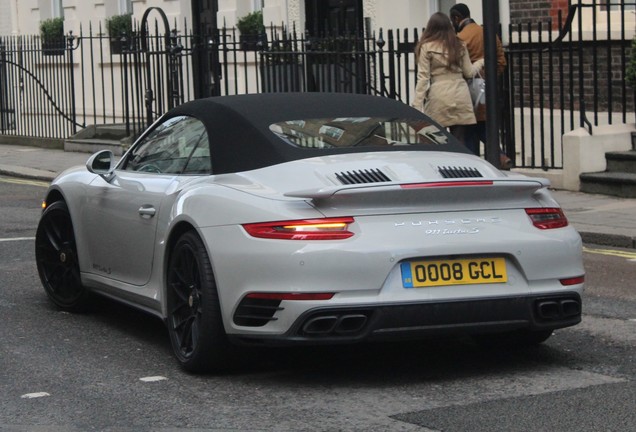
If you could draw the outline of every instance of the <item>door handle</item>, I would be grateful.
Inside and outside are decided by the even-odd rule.
[[[154,207],[150,206],[143,206],[139,208],[139,214],[142,218],[149,219],[153,217],[156,213],[156,209]]]

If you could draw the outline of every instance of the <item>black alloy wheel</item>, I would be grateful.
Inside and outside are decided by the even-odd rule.
[[[41,281],[48,296],[57,306],[65,310],[76,312],[85,310],[89,301],[89,292],[81,284],[79,265],[75,237],[71,217],[65,202],[59,201],[47,207],[43,213],[36,232],[35,247],[36,263]]]
[[[198,373],[224,369],[229,365],[231,347],[224,330],[216,286],[211,264],[203,242],[195,232],[189,231],[180,237],[172,251],[167,272],[167,306],[168,310],[167,325],[174,354],[182,367],[187,371]]]

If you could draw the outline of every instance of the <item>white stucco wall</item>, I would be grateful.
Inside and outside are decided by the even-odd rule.
[[[4,11],[0,15],[0,36],[4,36],[14,34],[14,30],[13,26],[15,9],[15,0],[0,0],[0,10]]]
[[[228,27],[233,27],[240,18],[254,11],[254,2],[251,0],[218,0],[218,6],[217,21],[219,27],[227,26]]]
[[[409,0],[363,0],[363,16],[370,19],[371,30],[403,28],[422,28],[432,13],[440,7],[442,12],[447,13],[449,6],[455,1]],[[50,0],[0,0],[1,10],[16,12],[0,14],[0,34],[39,34],[39,21],[51,17]],[[79,30],[80,20],[85,28],[89,20],[94,24],[120,12],[118,0],[62,0],[65,18],[65,32],[71,30],[76,34]],[[298,31],[304,31],[305,15],[304,0],[265,0],[263,9],[264,19],[267,25],[273,24],[277,26],[286,22],[290,27],[294,25]],[[140,19],[147,8],[158,7],[163,9],[173,27],[176,18],[179,28],[183,25],[184,19],[191,23],[192,14],[190,0],[132,0],[134,18]],[[239,18],[253,11],[254,7],[254,0],[219,0],[217,18],[219,25],[234,26]],[[478,22],[482,22],[482,0],[464,0],[471,10],[474,17]]]
[[[0,0],[0,11],[12,10],[11,14],[0,14],[0,34],[15,34],[34,35],[39,34],[39,23],[43,20],[52,17],[50,0]],[[110,16],[122,13],[119,9],[119,0],[62,0],[64,15],[64,24],[65,34],[72,30],[75,35],[79,33],[80,23],[86,31],[90,21],[95,29],[100,21],[103,25],[105,19]],[[183,27],[184,18],[190,26],[192,18],[191,5],[190,0],[132,0],[134,18],[140,21],[147,8],[154,7],[160,7],[166,14],[172,28],[176,20],[178,27]],[[11,28],[10,33],[6,33],[3,22],[10,19]],[[151,13],[150,19],[159,19],[159,15]],[[250,1],[248,0],[231,0],[232,4],[236,1]]]
[[[410,29],[415,28],[421,29],[426,23],[431,15],[430,4],[435,2],[430,2],[418,0],[376,0],[373,2],[367,2],[369,6],[373,5],[373,8],[365,8],[365,12],[369,13],[368,17],[372,18],[372,30],[376,32],[379,28],[388,29],[402,29],[406,28]]]

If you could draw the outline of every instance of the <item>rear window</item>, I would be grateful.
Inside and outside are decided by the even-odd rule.
[[[347,117],[341,118],[294,120],[275,123],[270,126],[270,130],[287,143],[300,148],[339,148],[362,147],[405,146],[421,144],[436,145],[442,146],[448,144],[448,135],[437,126],[420,119],[401,119],[370,117]]]

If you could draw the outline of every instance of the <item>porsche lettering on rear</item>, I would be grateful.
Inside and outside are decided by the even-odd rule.
[[[407,226],[424,227],[446,225],[453,225],[484,224],[494,224],[501,223],[502,219],[498,217],[490,217],[488,218],[473,218],[451,219],[445,219],[441,220],[437,219],[429,220],[416,220],[396,222],[394,225],[397,227],[405,227]]]

